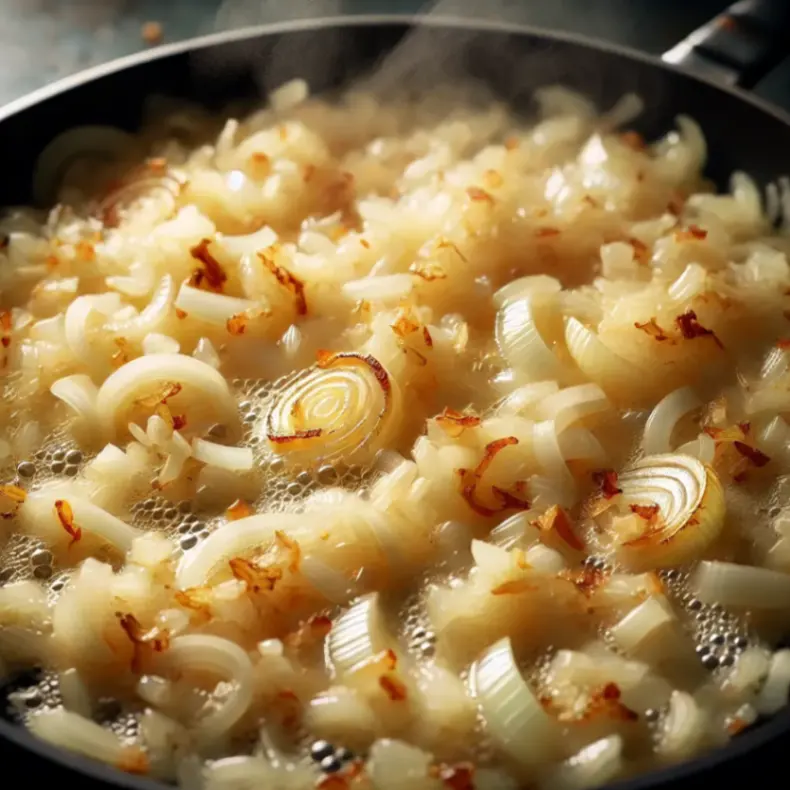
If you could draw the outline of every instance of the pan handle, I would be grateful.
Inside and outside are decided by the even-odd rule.
[[[775,66],[790,54],[790,0],[740,0],[662,55],[665,62],[680,66],[727,84],[747,88],[752,87]]]

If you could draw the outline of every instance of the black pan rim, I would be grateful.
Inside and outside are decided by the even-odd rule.
[[[93,81],[167,57],[277,34],[339,27],[390,26],[429,27],[533,36],[628,58],[690,81],[700,83],[739,100],[790,127],[790,114],[751,93],[684,70],[657,57],[617,44],[592,39],[580,34],[554,31],[524,24],[443,15],[381,14],[325,17],[264,24],[196,37],[132,54],[78,72],[27,94],[0,107],[0,123],[36,105]],[[790,706],[756,728],[747,730],[722,747],[694,759],[610,784],[603,790],[654,790],[735,760],[790,733]],[[155,780],[122,772],[114,767],[53,746],[35,737],[22,727],[0,719],[0,737],[30,755],[104,783],[107,787],[128,790],[161,790],[168,785]]]

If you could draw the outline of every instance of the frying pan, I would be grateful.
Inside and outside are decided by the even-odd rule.
[[[786,0],[744,0],[673,48],[661,60],[615,46],[515,25],[430,17],[375,16],[303,21],[219,34],[145,52],[75,75],[0,109],[0,149],[4,154],[0,176],[0,206],[33,202],[31,176],[37,156],[55,136],[73,126],[89,124],[111,125],[132,131],[139,126],[145,99],[152,93],[196,101],[210,109],[220,110],[232,100],[255,98],[296,76],[306,79],[315,93],[334,90],[385,63],[374,78],[383,93],[410,85],[425,90],[464,75],[480,81],[519,111],[530,113],[530,96],[537,87],[557,82],[584,93],[606,109],[625,93],[634,92],[646,98],[646,109],[635,127],[649,138],[665,133],[679,113],[692,115],[701,125],[709,142],[709,176],[722,186],[733,169],[743,169],[764,185],[790,169],[790,117],[744,92],[790,51],[790,2]],[[752,781],[783,781],[790,742],[790,709],[737,736],[727,747],[690,762],[620,782],[618,790],[646,790],[663,786],[683,790],[704,786],[726,788]],[[0,762],[10,782],[22,782],[34,788],[52,788],[75,784],[83,790],[118,788],[154,790],[163,786],[59,750],[35,739],[17,725],[0,719]]]

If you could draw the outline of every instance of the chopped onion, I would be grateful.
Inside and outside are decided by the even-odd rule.
[[[672,392],[663,398],[652,411],[646,423],[642,443],[643,450],[648,455],[671,452],[673,448],[671,442],[673,433],[679,421],[688,413],[702,406],[702,402],[691,387],[683,387]]]
[[[623,743],[621,735],[614,734],[589,744],[551,771],[542,785],[553,790],[592,790],[606,784],[617,776],[623,768],[622,755]]]
[[[697,751],[704,740],[709,723],[708,718],[691,695],[683,691],[675,690],[670,697],[669,710],[665,717],[660,731],[657,751],[664,756],[674,759],[681,759],[689,757]]]
[[[90,695],[85,684],[77,670],[73,668],[58,673],[58,685],[61,695],[63,707],[67,710],[89,719],[92,714],[92,705]]]
[[[492,543],[506,550],[516,547],[524,548],[538,540],[541,532],[532,524],[540,515],[540,511],[536,510],[520,511],[506,519],[491,531],[489,539]]]
[[[598,384],[607,395],[615,401],[626,399],[642,399],[646,390],[652,382],[652,377],[648,371],[621,357],[607,347],[594,332],[586,327],[576,317],[565,318],[565,338],[568,351],[578,366],[588,379]]]
[[[497,405],[497,413],[507,413],[520,414],[535,406],[545,399],[553,395],[559,391],[559,384],[555,381],[545,381],[541,382],[534,382],[520,387],[512,392]]]
[[[488,733],[495,745],[516,763],[527,769],[532,769],[551,760],[557,751],[560,734],[556,723],[545,711],[521,675],[515,662],[509,636],[494,644],[470,669],[470,687],[480,706]]]
[[[783,649],[777,651],[773,654],[765,681],[755,701],[755,705],[758,712],[763,715],[773,715],[786,706],[790,695],[790,650]]]
[[[117,767],[138,773],[147,771],[148,761],[144,753],[137,747],[125,745],[117,735],[108,729],[74,712],[67,711],[63,708],[51,708],[38,713],[28,719],[28,727],[34,735],[60,748],[69,750]]]
[[[602,445],[592,432],[584,428],[576,427],[565,430],[559,437],[559,447],[565,461],[574,460],[583,460],[601,467],[606,467],[608,456]]]
[[[148,334],[143,338],[142,345],[144,354],[168,353],[173,354],[179,353],[180,347],[178,341],[171,337],[158,333],[153,332]]]
[[[75,374],[55,380],[50,388],[50,392],[56,397],[64,402],[75,411],[78,416],[84,420],[86,424],[90,425],[94,423],[97,417],[96,408],[98,389],[89,376],[82,374]]]
[[[174,278],[168,273],[161,280],[150,301],[142,311],[130,318],[113,320],[104,325],[103,331],[132,340],[142,341],[146,334],[153,332],[158,332],[169,315],[176,292]]]
[[[191,317],[218,326],[225,327],[229,319],[253,309],[262,309],[262,305],[256,301],[235,297],[194,288],[185,282],[181,286],[175,301],[175,307],[187,313]]]
[[[247,653],[235,643],[222,637],[204,634],[177,636],[163,655],[165,665],[169,671],[181,674],[186,670],[217,675],[232,685],[232,689],[223,699],[222,703],[212,709],[196,723],[193,729],[197,737],[209,744],[226,735],[232,726],[246,713],[253,696],[253,668]]]
[[[557,434],[561,434],[566,428],[587,417],[607,410],[611,408],[611,404],[602,389],[597,384],[584,384],[566,388],[554,394],[541,399],[536,406],[535,414],[538,419],[549,420],[554,420]]]
[[[304,578],[328,601],[336,605],[344,605],[360,594],[359,586],[355,582],[348,579],[342,574],[315,557],[310,555],[301,557],[300,571]]]
[[[505,307],[511,303],[528,297],[534,294],[543,294],[548,295],[559,294],[562,289],[562,284],[556,278],[545,275],[532,275],[513,280],[494,293],[492,298],[495,306],[499,309]]]
[[[19,511],[20,523],[28,532],[37,536],[50,545],[68,543],[72,538],[62,524],[55,506],[56,499],[66,501],[71,509],[75,527],[100,538],[105,542],[125,553],[131,548],[132,542],[141,532],[83,497],[66,494],[60,491],[44,488],[29,494]]]
[[[258,230],[248,235],[232,235],[218,234],[216,242],[232,256],[240,258],[244,255],[256,253],[269,247],[277,242],[278,236],[272,228],[265,225]]]
[[[562,364],[543,339],[536,325],[534,313],[534,305],[530,299],[523,299],[505,305],[497,314],[495,333],[497,345],[504,359],[515,369],[532,379],[553,379],[560,378],[564,371]]]
[[[674,615],[669,605],[663,597],[655,596],[649,598],[629,612],[625,617],[612,627],[611,634],[618,646],[627,652],[633,652],[649,639],[654,638],[671,623],[675,621]]]
[[[712,437],[705,432],[701,432],[696,438],[678,447],[676,451],[678,455],[688,455],[695,458],[704,464],[709,465],[713,463],[715,456],[716,443]]]
[[[631,569],[635,571],[676,566],[699,556],[719,534],[723,526],[725,507],[722,486],[713,470],[690,456],[674,454],[661,454],[644,457],[619,474],[617,485],[622,491],[618,502],[631,507],[658,508],[652,515],[637,517],[642,528],[642,534],[618,543],[617,557]]]
[[[769,610],[790,608],[790,575],[774,570],[719,561],[702,561],[692,577],[691,585],[696,596],[705,603],[727,606]]]
[[[765,451],[771,459],[786,459],[790,453],[790,427],[783,417],[777,415],[766,425],[760,433],[758,439],[758,446]]]
[[[326,642],[327,658],[334,677],[341,677],[351,672],[353,668],[370,659],[387,648],[387,640],[384,632],[377,594],[373,593],[364,597],[335,621]]]
[[[384,445],[398,424],[400,415],[400,396],[394,381],[381,364],[371,356],[348,352],[332,354],[320,360],[317,367],[295,374],[270,409],[266,419],[267,436],[274,451],[296,462],[305,463],[326,462],[341,458],[347,463],[354,454],[364,452],[373,454]]]
[[[384,738],[375,741],[371,747],[366,766],[366,771],[373,786],[378,790],[441,790],[441,784],[439,780],[432,777],[430,771],[434,761],[430,754],[414,746],[399,740]]]
[[[193,357],[215,369],[219,369],[221,362],[218,354],[214,346],[208,338],[203,337],[198,340],[192,355]]]
[[[280,112],[292,109],[297,105],[305,101],[309,95],[309,87],[306,81],[302,79],[293,79],[285,83],[275,90],[269,95],[269,103],[272,109],[276,112]]]
[[[341,288],[343,295],[354,302],[362,300],[373,302],[397,303],[408,296],[414,287],[414,278],[408,273],[377,276],[372,276],[344,283]]]
[[[536,543],[525,552],[525,558],[527,565],[542,573],[555,574],[565,569],[567,565],[563,556],[557,551],[546,546],[541,543]]]
[[[65,313],[64,326],[64,334],[67,345],[77,358],[85,360],[91,356],[91,346],[89,340],[90,333],[95,331],[103,321],[97,321],[96,318],[103,319],[120,309],[122,303],[119,295],[115,293],[104,293],[79,296],[71,302]]]
[[[253,468],[254,461],[252,449],[247,447],[233,447],[221,445],[198,438],[194,438],[192,442],[193,457],[197,460],[208,465],[218,467],[232,471],[247,471]]]
[[[668,295],[675,302],[680,304],[689,302],[705,290],[707,286],[708,271],[698,263],[689,263],[683,273],[668,287]]]
[[[181,589],[200,586],[209,583],[220,570],[227,571],[229,560],[238,556],[244,556],[274,540],[276,530],[286,531],[291,538],[298,540],[309,524],[309,519],[304,515],[285,513],[261,514],[229,522],[217,529],[194,548],[185,553],[179,564],[176,575],[177,586]]]
[[[133,407],[136,400],[146,396],[168,382],[176,382],[193,391],[200,402],[200,406],[211,410],[222,424],[234,427],[238,422],[236,403],[223,376],[210,366],[191,357],[180,354],[154,354],[140,357],[124,365],[106,379],[99,390],[96,404],[99,419],[106,433],[112,435],[129,422],[124,418],[128,410]],[[184,397],[183,392],[175,397]]]
[[[556,427],[553,420],[548,420],[534,424],[533,431],[533,452],[542,470],[559,485],[562,491],[561,498],[555,503],[565,506],[570,506],[575,501],[576,493],[576,483],[566,464],[564,456],[558,440]]]

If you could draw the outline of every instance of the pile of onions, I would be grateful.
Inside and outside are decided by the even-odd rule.
[[[319,461],[328,462],[340,459],[348,461],[362,453],[373,454],[386,442],[399,422],[401,404],[396,384],[381,364],[373,356],[342,352],[322,356],[316,367],[294,377],[271,407],[266,420],[267,437],[273,450],[298,464],[311,465]]]
[[[616,485],[621,489],[620,502],[634,510],[642,528],[642,533],[617,545],[617,558],[631,570],[637,571],[677,566],[698,557],[720,533],[724,522],[725,506],[723,489],[715,471],[690,456],[675,454],[660,454],[643,457],[619,475]]]

